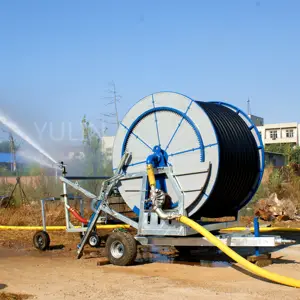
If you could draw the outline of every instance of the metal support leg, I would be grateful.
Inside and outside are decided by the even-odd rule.
[[[68,229],[70,229],[70,223],[69,212],[67,208],[68,202],[67,189],[67,185],[64,181],[63,184],[63,195],[65,211],[66,227]]]
[[[46,233],[46,223],[45,208],[45,202],[43,198],[41,201],[42,218],[42,220],[43,229]]]
[[[260,235],[259,228],[259,224],[258,217],[255,217],[254,220],[254,233],[255,237],[259,237]],[[259,247],[255,247],[255,256],[259,256],[260,254]]]
[[[80,213],[83,218],[84,215],[84,209],[83,200],[84,202],[83,198],[80,198],[79,202],[80,200]],[[84,225],[82,222],[82,227],[84,227]]]
[[[106,207],[106,201],[113,187],[117,184],[118,180],[122,177],[121,173],[122,169],[126,162],[129,157],[129,153],[125,153],[122,158],[118,168],[115,174],[111,179],[105,180],[102,184],[99,195],[97,198],[98,202],[96,208],[96,210],[92,215],[88,223],[86,232],[85,233],[82,239],[80,244],[78,245],[77,258],[79,259],[82,255],[83,250],[86,243],[90,235],[94,228],[95,227],[103,206]]]

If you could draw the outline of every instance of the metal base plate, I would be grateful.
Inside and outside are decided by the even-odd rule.
[[[216,247],[212,244],[206,238],[202,237],[165,237],[147,236],[149,237],[141,236],[136,236],[135,239],[142,245],[146,245],[153,244],[159,246],[188,246],[211,247]],[[263,236],[259,237],[249,236],[232,236],[228,235],[226,236],[216,236],[221,242],[230,247],[274,247],[278,245],[278,240],[281,237],[275,236]]]

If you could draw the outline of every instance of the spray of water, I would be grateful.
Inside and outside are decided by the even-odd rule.
[[[55,169],[59,170],[59,167],[55,164],[51,164],[46,161],[41,157],[37,157],[37,156],[32,154],[27,151],[19,151],[18,154],[25,159],[28,160],[36,162],[42,166],[53,169]]]
[[[22,131],[16,123],[10,120],[0,111],[0,122],[2,123],[20,137],[33,147],[42,154],[55,164],[57,164],[57,162],[35,142],[26,134]]]

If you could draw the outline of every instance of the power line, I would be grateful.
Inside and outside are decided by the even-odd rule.
[[[119,116],[117,104],[120,100],[122,98],[121,95],[118,94],[116,88],[114,81],[113,81],[108,84],[112,87],[106,91],[112,96],[101,97],[103,98],[101,99],[106,99],[110,101],[104,105],[106,106],[113,105],[114,105],[114,113],[102,113],[100,114],[104,117],[100,119],[98,119],[105,123],[110,124],[117,125],[117,129],[118,127],[120,122],[119,120]],[[106,118],[111,119],[115,119],[115,123],[111,120],[106,120]]]

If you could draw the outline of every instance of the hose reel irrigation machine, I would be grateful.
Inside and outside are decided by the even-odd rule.
[[[250,235],[234,236],[218,234],[218,230],[236,225],[239,211],[250,201],[260,185],[264,168],[264,149],[258,130],[245,113],[232,105],[221,102],[206,102],[196,101],[184,95],[172,92],[159,92],[143,98],[132,107],[120,124],[115,139],[113,151],[113,160],[114,176],[103,182],[99,196],[94,195],[75,184],[64,173],[60,178],[63,183],[65,204],[68,208],[67,185],[70,185],[91,198],[94,212],[85,227],[80,228],[84,233],[78,248],[78,258],[82,256],[83,248],[94,231],[101,212],[108,214],[136,229],[138,233],[134,236],[125,232],[112,232],[107,239],[106,248],[110,262],[117,265],[128,265],[135,261],[137,244],[171,245],[176,247],[215,246],[210,240],[213,236],[224,245],[231,247],[274,247],[280,244],[292,242],[276,236],[258,236]],[[114,187],[118,189],[123,199],[137,216],[137,221],[113,210],[108,199]],[[230,222],[204,221],[210,218],[219,218],[233,216],[236,221]],[[69,226],[67,222],[67,230],[76,231]],[[66,218],[69,223],[68,211],[66,208]]]

